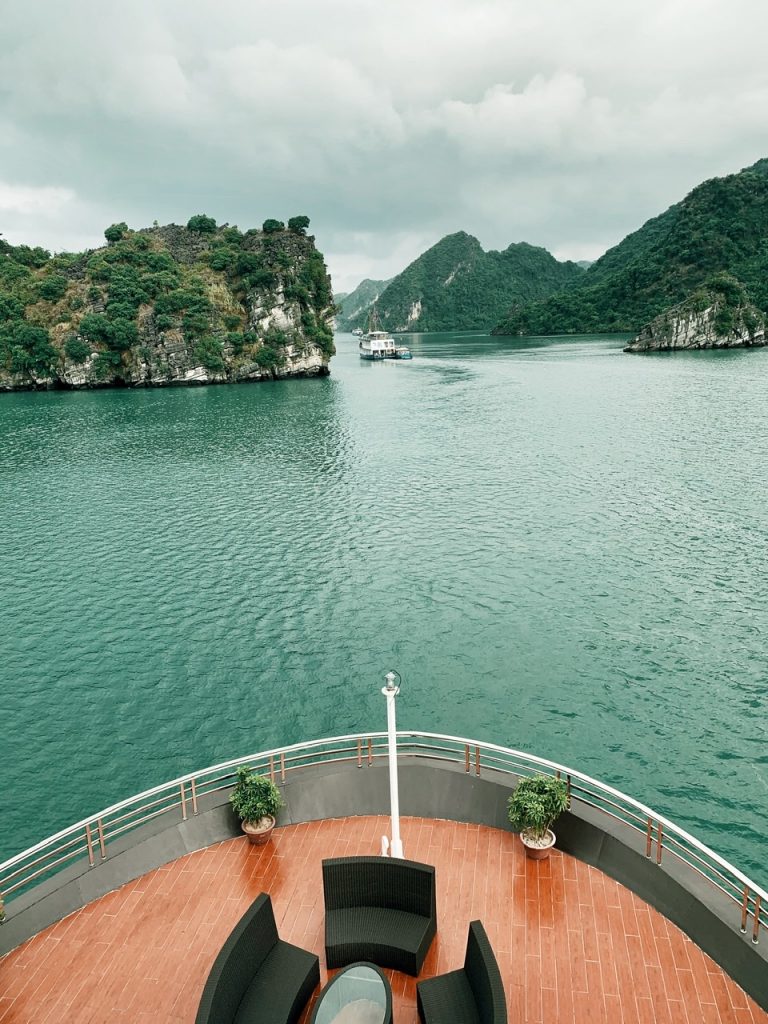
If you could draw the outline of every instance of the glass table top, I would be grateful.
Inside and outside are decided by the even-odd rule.
[[[385,1024],[385,1017],[387,1010],[388,983],[383,975],[372,965],[356,964],[342,971],[334,977],[321,995],[314,1013],[313,1024]]]

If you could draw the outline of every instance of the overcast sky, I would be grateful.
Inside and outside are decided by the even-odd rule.
[[[124,219],[131,227],[185,220],[200,211],[247,229],[268,218],[307,213],[338,290],[348,290],[365,277],[390,277],[446,233],[466,229],[490,249],[523,240],[545,246],[560,258],[594,258],[708,177],[735,171],[768,154],[768,4],[763,0],[269,0],[0,0],[0,231],[7,239],[61,250],[101,245],[105,226]]]

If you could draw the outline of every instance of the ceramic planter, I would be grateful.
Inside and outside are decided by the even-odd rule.
[[[556,839],[555,833],[552,830],[548,829],[544,840],[534,840],[524,834],[526,833],[520,833],[520,838],[524,846],[526,855],[529,859],[540,860],[548,858],[552,847],[554,846]]]
[[[272,816],[265,816],[258,822],[241,822],[241,827],[243,831],[247,836],[250,843],[254,845],[263,845],[267,843],[275,826],[275,818]]]

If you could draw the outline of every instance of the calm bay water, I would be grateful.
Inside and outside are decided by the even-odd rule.
[[[352,337],[340,334],[329,380],[197,389],[0,395],[0,717],[0,859],[122,797],[182,773],[268,746],[333,734],[386,728],[381,677],[392,666],[403,675],[399,726],[468,735],[529,750],[590,773],[657,807],[766,885],[768,778],[765,714],[768,690],[765,473],[768,466],[768,350],[627,357],[619,339],[524,340],[453,334],[413,337],[413,363],[360,364]]]

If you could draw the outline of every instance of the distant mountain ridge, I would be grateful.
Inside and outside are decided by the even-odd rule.
[[[365,279],[351,292],[335,296],[336,304],[342,309],[336,316],[336,323],[339,330],[350,330],[356,326],[361,319],[366,319],[370,308],[389,283],[389,280],[381,280]]]
[[[743,286],[748,300],[764,313],[768,308],[768,158],[737,173],[703,182],[682,200],[628,236],[587,269],[579,285],[537,301],[515,303],[494,329],[494,334],[552,334],[623,331],[636,332],[666,310],[682,302],[699,289],[706,287],[714,274],[729,273]]]
[[[445,237],[420,256],[390,282],[378,297],[377,308],[382,327],[391,331],[435,331],[457,329],[488,329],[494,325],[512,302],[540,298],[571,285],[586,273],[574,263],[557,261],[547,250],[523,242],[512,244],[502,251],[485,251],[476,238],[461,230]],[[365,326],[368,310],[364,310],[348,321],[349,327]]]

